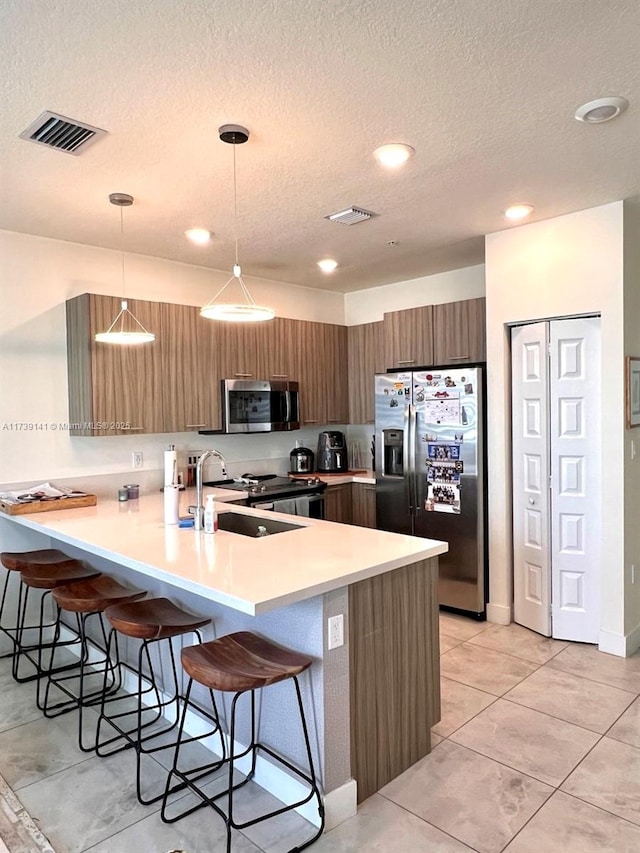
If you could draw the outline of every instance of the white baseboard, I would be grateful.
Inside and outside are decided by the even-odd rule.
[[[511,624],[512,618],[512,608],[508,606],[495,604],[489,602],[486,607],[487,619],[489,622],[501,625],[507,625]]]
[[[325,832],[333,829],[349,818],[355,816],[357,811],[357,782],[353,779],[351,779],[339,788],[335,789],[324,796],[325,816]]]
[[[602,652],[622,657],[629,657],[640,648],[640,625],[638,625],[627,635],[617,634],[601,630],[599,633],[598,648]]]

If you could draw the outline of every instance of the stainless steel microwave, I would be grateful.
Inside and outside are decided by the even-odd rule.
[[[223,432],[228,433],[247,433],[294,430],[300,427],[299,387],[297,382],[284,381],[223,379],[221,383],[222,389],[222,414]]]

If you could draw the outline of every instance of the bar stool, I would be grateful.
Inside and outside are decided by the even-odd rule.
[[[44,680],[46,684],[43,694],[38,683],[38,706],[46,717],[54,717],[78,709],[79,713],[78,728],[78,744],[81,751],[88,752],[95,750],[95,738],[89,747],[84,745],[82,728],[84,707],[100,703],[105,685],[109,693],[117,692],[121,685],[120,660],[112,662],[107,655],[107,637],[102,613],[106,608],[119,602],[131,601],[144,597],[147,592],[124,586],[111,576],[102,574],[96,577],[57,587],[53,592],[53,597],[58,606],[58,623],[63,612],[75,613],[78,624],[78,629],[83,651],[74,672],[57,675],[54,667],[55,647],[52,654],[51,669]],[[92,616],[97,618],[100,641],[92,641],[105,656],[101,659],[90,662],[87,623]],[[85,692],[85,680],[89,674],[102,676],[99,689]],[[50,687],[55,687],[69,698],[56,702],[50,702]],[[68,681],[78,679],[78,692],[67,685]]]
[[[21,582],[18,601],[18,620],[16,632],[12,672],[14,679],[20,683],[39,679],[53,667],[52,660],[47,667],[43,666],[43,650],[48,649],[54,650],[57,646],[68,647],[78,644],[81,640],[78,633],[68,641],[60,642],[60,623],[57,617],[53,623],[45,624],[45,607],[55,589],[69,583],[99,576],[99,572],[78,560],[68,559],[59,563],[33,562],[19,570]],[[27,625],[26,620],[31,590],[41,590],[40,605],[40,615],[37,625]],[[38,629],[38,642],[34,644],[24,643],[24,632],[32,629]],[[27,659],[35,668],[35,672],[24,676],[20,674],[20,662]],[[53,639],[45,641],[44,635],[47,628],[54,628]],[[61,665],[56,671],[68,669],[70,665]],[[32,652],[37,652],[37,656],[34,660]]]
[[[0,552],[0,563],[7,570],[3,586],[2,596],[0,600],[0,631],[7,636],[12,645],[10,652],[1,654],[0,659],[13,656],[16,645],[16,636],[18,627],[20,608],[19,602],[15,612],[14,623],[9,626],[4,623],[6,601],[11,579],[15,577],[18,584],[20,580],[18,576],[22,569],[33,565],[50,566],[78,562],[56,549],[42,549],[26,552]],[[25,626],[25,630],[40,627],[35,625]],[[20,587],[18,586],[18,594],[20,594]],[[43,627],[53,627],[53,625]]]
[[[183,649],[181,656],[183,668],[190,677],[185,696],[173,765],[168,777],[161,810],[161,819],[167,823],[172,823],[206,805],[211,806],[224,820],[227,832],[227,853],[231,852],[231,828],[240,830],[304,805],[315,797],[320,818],[319,830],[309,839],[291,849],[290,853],[305,849],[319,838],[324,828],[324,807],[316,779],[306,721],[298,679],[299,675],[311,666],[311,658],[277,645],[250,632],[237,632],[213,641]],[[183,731],[189,706],[189,698],[194,681],[209,689],[232,693],[229,739],[229,756],[223,760],[228,766],[228,784],[224,791],[211,797],[195,784],[203,775],[199,769],[179,770]],[[256,740],[255,691],[291,678],[294,684],[310,773],[304,773],[270,748]],[[302,800],[240,823],[233,817],[233,794],[254,776],[258,749],[267,754],[309,785],[309,794]],[[194,806],[171,818],[167,817],[167,798],[172,791],[171,780],[174,775],[203,800]],[[251,743],[241,752],[235,755],[236,713],[239,697],[250,691],[251,719]],[[251,756],[251,769],[244,779],[234,784],[234,767],[236,762],[247,755]],[[223,809],[217,801],[227,796],[227,810]]]
[[[211,621],[187,612],[165,597],[127,602],[110,606],[104,612],[111,627],[107,647],[107,658],[112,654],[119,660],[118,636],[122,635],[142,641],[138,653],[136,706],[134,710],[116,711],[111,709],[120,699],[109,699],[105,683],[96,735],[96,751],[99,756],[109,755],[127,748],[136,748],[136,790],[139,803],[146,805],[159,801],[164,795],[164,790],[154,797],[144,799],[141,788],[141,755],[175,748],[175,743],[151,746],[146,744],[163,736],[175,728],[179,720],[180,689],[172,638],[192,633],[202,642],[199,630]],[[160,694],[160,681],[154,668],[151,651],[155,645],[159,658],[162,640],[167,649],[172,679],[170,685],[162,685],[164,697]],[[103,723],[109,724],[118,734],[105,740],[100,740]],[[166,723],[144,735],[143,731],[165,717],[170,708],[171,716]],[[146,660],[149,686],[144,688],[143,664]],[[143,702],[143,698],[151,692],[155,698],[153,704]],[[120,745],[114,749],[107,748],[119,741]],[[143,723],[143,712],[147,718]]]

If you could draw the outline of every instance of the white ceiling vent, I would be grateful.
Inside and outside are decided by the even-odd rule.
[[[107,135],[107,131],[74,120],[46,110],[26,129],[19,134],[20,138],[77,156],[93,143],[103,136]]]
[[[331,221],[349,225],[368,220],[377,215],[375,213],[359,208],[353,206],[344,210],[323,217]]]

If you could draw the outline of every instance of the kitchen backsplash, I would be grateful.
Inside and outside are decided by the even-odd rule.
[[[239,436],[223,435],[175,434],[93,437],[66,437],[70,447],[63,464],[56,458],[39,459],[36,467],[34,458],[26,458],[18,465],[4,463],[5,473],[0,482],[2,486],[19,488],[41,482],[52,481],[61,486],[71,486],[104,495],[111,494],[125,483],[139,483],[142,493],[157,490],[163,484],[163,451],[174,443],[178,454],[178,469],[184,471],[190,450],[196,452],[211,448],[219,450],[225,456],[229,477],[238,476],[246,472],[285,474],[289,471],[289,454],[297,442],[315,452],[320,428],[306,427],[292,432]],[[332,425],[330,429],[338,429],[346,433],[350,468],[371,468],[370,444],[373,426]],[[221,480],[220,464],[212,458],[205,465],[205,479]],[[133,451],[143,452],[143,467],[134,470],[130,464]]]

